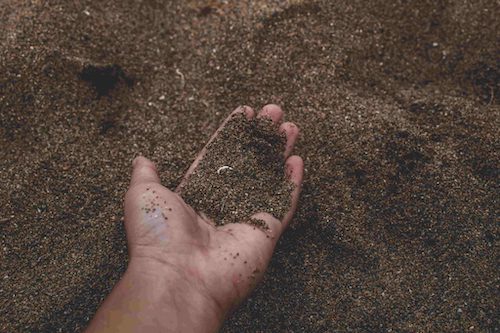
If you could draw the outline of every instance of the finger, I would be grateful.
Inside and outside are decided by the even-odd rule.
[[[195,170],[205,154],[207,150],[207,148],[213,141],[228,122],[233,118],[238,115],[243,114],[250,120],[255,116],[255,112],[251,107],[245,106],[241,106],[236,109],[225,119],[221,125],[215,132],[204,147],[199,153],[187,171],[180,183],[176,188],[175,192],[179,193],[185,185],[190,176]]]
[[[257,117],[260,118],[267,118],[271,119],[274,123],[279,123],[282,119],[284,114],[282,110],[278,105],[273,104],[269,104],[265,106],[264,106],[262,110],[259,113]]]
[[[288,158],[285,164],[286,171],[288,179],[294,184],[294,188],[291,194],[291,205],[289,210],[285,216],[282,221],[283,229],[287,227],[293,216],[296,210],[299,198],[302,185],[304,170],[304,163],[301,157],[295,155]]]
[[[304,164],[302,158],[298,156],[291,156],[285,163],[287,178],[293,183],[294,187],[291,194],[291,204],[289,209],[282,221],[279,220],[271,214],[263,212],[252,215],[251,219],[262,221],[264,225],[264,228],[260,228],[266,235],[266,237],[276,241],[281,235],[288,225],[292,218],[296,210],[300,194],[303,177]]]
[[[292,151],[299,134],[299,128],[293,123],[289,122],[285,122],[279,127],[280,132],[285,133],[286,137],[286,141],[285,152],[284,154],[285,158],[288,158]]]
[[[296,210],[300,194],[303,179],[304,165],[302,158],[298,156],[291,156],[285,163],[287,178],[293,183],[294,187],[291,194],[291,206],[281,222],[275,217],[268,213],[258,213],[253,215],[251,219],[256,219],[264,222],[270,233],[268,236],[279,238],[283,231],[286,229]]]
[[[260,228],[265,234],[269,238],[278,239],[282,233],[284,229],[282,222],[272,215],[268,213],[260,212],[262,213],[257,213],[251,216],[251,219],[260,221],[264,223],[264,228]]]
[[[160,184],[160,181],[155,164],[148,159],[142,156],[140,156],[135,158],[132,164],[133,168],[130,186],[134,186],[139,184],[150,183],[156,183]]]
[[[241,106],[239,107],[231,113],[231,116],[238,115],[236,114],[244,113],[246,116],[248,120],[250,120],[255,116],[255,112],[254,111],[251,107],[247,106]]]

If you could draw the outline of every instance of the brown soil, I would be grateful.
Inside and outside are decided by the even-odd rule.
[[[0,2],[0,219],[0,331],[78,331],[86,324],[126,266],[126,245],[122,223],[122,199],[128,183],[131,159],[140,152],[157,162],[164,185],[174,189],[195,156],[229,111],[242,104],[258,107],[270,102],[283,105],[288,119],[299,125],[303,134],[296,151],[305,159],[306,173],[301,203],[295,220],[281,240],[263,284],[226,324],[224,332],[311,332],[334,331],[383,332],[498,331],[499,278],[498,271],[498,188],[500,84],[498,3],[494,0],[460,1],[311,0],[239,1],[37,1],[4,0]]]
[[[293,189],[292,183],[287,180],[285,174],[283,153],[285,149],[285,136],[278,134],[278,128],[269,120],[254,119],[250,121],[240,114],[229,120],[213,141],[207,147],[207,152],[181,191],[182,198],[197,211],[204,214],[218,225],[223,225],[229,223],[256,223],[250,217],[254,214],[260,212],[269,212],[279,219],[283,218],[290,206],[291,193]]]

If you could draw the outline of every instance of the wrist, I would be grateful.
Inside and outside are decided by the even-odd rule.
[[[193,279],[177,265],[173,265],[146,258],[136,258],[132,257],[124,277],[134,288],[138,289],[145,302],[143,308],[149,308],[147,316],[161,325],[160,331],[165,332],[216,332],[220,327],[229,309],[224,308],[206,292],[200,282]]]
[[[197,286],[193,286],[191,281],[180,271],[151,260],[142,258],[131,260],[125,273],[101,307],[88,328],[87,332],[164,332],[215,332],[220,328],[226,314],[226,310],[220,308],[216,302],[203,294]]]

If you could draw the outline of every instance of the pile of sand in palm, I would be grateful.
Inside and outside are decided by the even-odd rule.
[[[284,167],[284,157],[285,137],[277,132],[277,127],[268,119],[257,119],[247,120],[245,116],[237,114],[233,116],[215,138],[207,147],[207,152],[181,191],[183,198],[197,211],[205,214],[214,221],[216,225],[222,225],[227,223],[250,222],[249,216],[259,212],[268,212],[281,219],[289,209],[292,187],[292,183],[286,179]]]

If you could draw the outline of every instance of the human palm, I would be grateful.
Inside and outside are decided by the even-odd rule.
[[[153,281],[159,291],[163,282],[175,285],[179,294],[194,295],[183,297],[182,303],[195,306],[203,301],[191,301],[197,298],[207,299],[214,309],[207,309],[203,311],[211,311],[222,320],[229,311],[245,298],[261,278],[268,264],[277,241],[293,216],[298,200],[303,174],[303,160],[297,156],[289,156],[298,135],[298,129],[293,123],[283,123],[278,129],[286,134],[287,141],[284,153],[286,158],[285,167],[288,177],[295,185],[291,194],[291,205],[288,212],[281,221],[265,211],[247,217],[260,220],[265,223],[265,229],[245,223],[232,223],[220,226],[194,211],[180,196],[183,185],[189,182],[189,177],[196,168],[206,151],[206,147],[200,152],[175,193],[161,185],[155,165],[144,157],[139,157],[134,160],[131,184],[125,199],[125,221],[130,259],[129,267],[149,277],[145,279],[131,279]],[[258,117],[268,117],[278,125],[284,114],[278,106],[268,105],[259,113]],[[253,110],[247,107],[236,109],[226,120],[216,132],[209,143],[215,138],[235,113],[243,113],[249,118],[255,117]],[[116,294],[123,293],[128,294],[130,288],[118,286]],[[107,306],[109,308],[119,308],[120,304]],[[164,300],[166,304],[172,303],[174,300]],[[139,299],[143,299],[142,293],[138,292]],[[110,300],[109,304],[119,302]],[[155,299],[155,295],[146,297]]]

